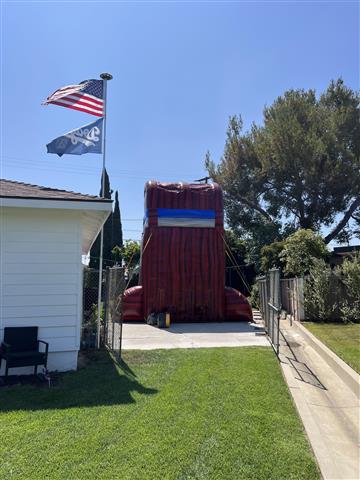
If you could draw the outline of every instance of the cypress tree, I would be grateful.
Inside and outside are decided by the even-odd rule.
[[[106,221],[104,225],[104,232],[103,255],[103,269],[113,264],[111,251],[112,249],[112,226],[113,218],[112,213]],[[90,251],[90,262],[89,266],[92,268],[99,269],[100,245],[100,232]],[[102,181],[103,177],[101,175],[101,183],[100,196],[111,200],[112,191],[110,185],[109,177],[105,168],[104,195],[102,189]]]
[[[122,230],[121,215],[118,196],[118,190],[115,193],[115,201],[114,210],[112,216],[113,216],[112,229],[112,249],[117,246],[121,248],[123,247],[123,237]],[[121,256],[117,256],[117,260],[121,265],[121,260],[122,260]]]

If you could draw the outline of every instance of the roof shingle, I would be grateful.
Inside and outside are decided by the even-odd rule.
[[[80,201],[105,202],[110,202],[113,200],[102,198],[97,196],[84,194],[75,192],[57,189],[41,186],[29,184],[11,180],[0,179],[0,197],[5,198],[19,198],[36,199],[57,200]]]

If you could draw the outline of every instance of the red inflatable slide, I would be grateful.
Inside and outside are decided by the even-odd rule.
[[[123,296],[123,320],[144,320],[152,313],[170,312],[171,322],[195,322],[252,320],[252,311],[246,297],[236,290],[225,286],[225,255],[223,213],[223,199],[221,187],[216,184],[205,184],[163,183],[152,181],[145,184],[145,214],[141,256],[140,285],[126,290]]]

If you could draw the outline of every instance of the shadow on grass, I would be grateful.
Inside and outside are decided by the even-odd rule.
[[[156,394],[158,390],[146,387],[136,380],[136,375],[123,360],[118,364],[106,351],[94,353],[87,357],[86,364],[76,372],[70,372],[59,375],[56,384],[48,388],[46,384],[40,385],[18,384],[0,387],[0,411],[59,409],[89,407],[135,403],[132,392],[148,395]]]

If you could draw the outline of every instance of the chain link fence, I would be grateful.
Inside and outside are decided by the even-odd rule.
[[[83,273],[83,312],[81,338],[81,349],[96,348],[97,327],[98,303],[99,270],[85,267]],[[103,271],[104,276],[105,271]]]
[[[126,286],[125,272],[123,267],[113,267],[106,270],[105,279],[105,296],[104,303],[105,307],[104,312],[104,322],[103,343],[117,356],[121,356],[122,326],[122,296]]]
[[[100,346],[105,346],[113,351],[115,354],[120,355],[121,345],[122,321],[122,307],[121,302],[126,283],[124,272],[124,268],[117,266],[103,270],[102,279],[102,292],[100,316],[101,321],[100,328]],[[83,277],[83,316],[81,338],[81,349],[87,349],[96,348],[97,333],[98,301],[99,269],[84,268]]]
[[[280,283],[280,269],[272,269],[263,276],[256,279],[259,287],[260,309],[265,325],[265,330],[269,338],[276,353],[279,354],[280,336],[280,322],[281,306]]]

